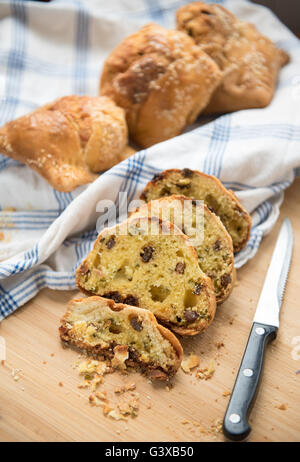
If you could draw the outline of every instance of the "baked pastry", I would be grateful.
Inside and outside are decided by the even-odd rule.
[[[188,123],[192,123],[207,104],[212,93],[221,80],[221,73],[213,60],[195,45],[192,39],[182,32],[166,29],[156,24],[148,24],[136,33],[126,38],[110,55],[105,62],[100,83],[100,94],[108,96],[125,109],[130,134],[133,140],[141,146],[146,147],[178,135]]]
[[[251,226],[251,218],[247,211],[243,208],[234,194],[231,190],[227,190],[217,178],[213,176],[205,174],[199,171],[187,169],[180,170],[176,169],[171,169],[155,175],[151,181],[146,186],[139,198],[148,202],[158,198],[175,194],[181,194],[199,200],[203,200],[210,210],[219,216],[232,239],[234,252],[241,250],[249,239]]]
[[[151,201],[138,209],[131,217],[143,216],[147,215],[151,217],[155,216],[161,219],[171,221],[188,236],[197,253],[199,265],[202,271],[212,280],[217,302],[219,305],[226,300],[230,294],[233,288],[235,277],[233,247],[232,240],[221,221],[214,213],[210,211],[206,205],[179,195],[174,195]]]
[[[160,322],[168,326],[174,331],[183,335],[193,335],[207,328],[212,321],[214,316],[216,302],[211,280],[200,270],[196,252],[189,242],[187,237],[176,227],[168,222],[163,222],[156,218],[139,217],[130,219],[114,227],[104,229],[99,235],[91,252],[76,271],[76,279],[77,287],[88,295],[98,295],[112,299],[116,302],[142,307],[151,310]]]
[[[151,378],[165,380],[173,376],[180,366],[183,353],[182,347],[174,334],[164,327],[158,324],[153,314],[147,310],[123,304],[116,303],[112,300],[95,296],[73,300],[69,303],[67,311],[61,321],[60,334],[62,340],[90,352],[95,356],[100,355],[112,360],[112,364],[125,369],[127,365],[137,366],[148,373]]]
[[[221,85],[217,88],[204,112],[211,113],[229,112],[243,109],[264,107],[269,104],[274,94],[277,78],[280,68],[288,62],[289,58],[286,52],[276,47],[273,42],[258,31],[253,24],[241,21],[222,6],[217,4],[206,4],[202,2],[194,2],[180,8],[177,12],[177,26],[179,30],[184,31],[217,63],[223,73],[223,79]]]
[[[0,130],[0,152],[31,167],[47,180],[54,188],[60,191],[69,192],[79,186],[93,181],[96,177],[95,173],[108,169],[121,160],[127,144],[127,128],[123,109],[117,107],[113,101],[106,97],[74,96],[63,97],[32,112],[6,124]]]

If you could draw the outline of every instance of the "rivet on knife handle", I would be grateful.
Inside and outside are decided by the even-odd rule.
[[[276,337],[277,331],[277,327],[258,323],[253,323],[247,344],[240,367],[226,412],[223,423],[223,431],[225,436],[229,439],[236,441],[242,441],[249,435],[251,428],[248,422],[248,417],[252,406],[254,402],[260,379],[264,357],[265,347],[268,342]]]

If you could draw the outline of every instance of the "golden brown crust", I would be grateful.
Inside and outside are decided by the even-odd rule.
[[[240,251],[246,244],[250,236],[250,232],[252,223],[251,217],[241,204],[234,193],[234,192],[225,188],[219,179],[211,175],[206,174],[197,170],[192,170],[186,169],[182,170],[178,169],[168,169],[158,174],[154,175],[153,179],[148,182],[140,195],[141,200],[149,201],[148,194],[159,182],[163,182],[169,178],[174,173],[182,174],[186,171],[198,176],[199,177],[205,178],[215,183],[219,189],[221,194],[225,195],[232,201],[233,205],[239,212],[243,219],[247,225],[247,233],[245,237],[242,241],[238,242],[233,242],[234,252]],[[203,199],[200,197],[193,197],[196,199]],[[190,197],[188,193],[184,193],[189,197]]]
[[[189,327],[183,327],[175,324],[165,317],[155,313],[155,317],[164,325],[168,327],[178,334],[192,336],[201,332],[208,328],[214,318],[216,309],[216,299],[211,279],[201,271],[198,265],[198,258],[196,250],[191,244],[188,237],[180,231],[178,227],[173,224],[154,217],[140,217],[136,218],[133,216],[118,226],[124,226],[129,223],[133,224],[145,221],[149,223],[154,220],[158,223],[162,234],[177,235],[189,249],[191,257],[195,259],[195,263],[201,274],[203,285],[202,289],[205,293],[207,301],[208,299],[207,310],[208,316],[190,323]],[[101,240],[106,235],[114,234],[114,228],[105,228],[98,236],[94,244],[91,252],[76,270],[75,278],[75,282],[78,289],[88,296],[95,295],[95,293],[91,290],[87,290],[82,283],[82,279],[91,268],[92,267],[89,261],[90,254],[99,246]],[[101,292],[96,295],[105,296]],[[150,309],[148,306],[144,308]]]
[[[146,317],[160,333],[172,346],[176,354],[176,361],[172,368],[168,371],[162,370],[159,365],[144,363],[133,354],[129,363],[146,370],[150,374],[152,378],[158,378],[163,380],[173,376],[179,368],[183,357],[183,350],[179,341],[172,332],[159,324],[158,323],[155,317],[150,311],[120,303],[116,303],[112,300],[103,298],[98,296],[91,296],[93,297],[75,299],[70,301],[68,305],[67,310],[61,320],[61,325],[59,329],[60,336],[63,341],[70,343],[81,349],[86,350],[95,355],[103,355],[111,360],[113,353],[111,350],[101,350],[77,339],[73,339],[69,334],[69,329],[67,325],[69,319],[69,315],[73,305],[77,303],[87,303],[100,301],[105,303],[112,312],[119,312],[125,310],[129,311],[132,314],[141,317]],[[156,371],[160,372],[159,376],[155,377],[152,371]]]
[[[42,175],[56,190],[68,192],[79,186],[93,181],[96,177],[95,173],[105,170],[122,160],[122,155],[126,148],[127,142],[127,128],[123,110],[115,105],[109,98],[103,97],[77,96],[65,96],[32,112],[6,124],[0,130],[0,152],[6,155],[24,163]]]
[[[135,34],[128,37],[112,52],[105,62],[100,83],[100,93],[110,97],[120,106],[125,109],[130,134],[133,140],[142,146],[146,147],[177,135],[181,132],[185,125],[193,122],[201,111],[207,104],[212,93],[221,80],[221,74],[217,66],[209,56],[197,47],[187,35],[179,31],[169,30],[155,24],[148,24]]]
[[[214,93],[208,105],[205,109],[204,113],[229,112],[249,108],[264,107],[269,104],[273,96],[279,71],[282,66],[288,62],[289,58],[287,53],[282,50],[276,48],[274,44],[257,30],[253,24],[241,21],[222,6],[217,4],[206,4],[202,2],[194,2],[180,8],[177,12],[177,28],[192,37],[197,45],[213,58],[223,72],[223,80]]]

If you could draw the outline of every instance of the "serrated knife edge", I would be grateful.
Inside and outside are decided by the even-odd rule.
[[[254,318],[254,322],[272,325],[278,327],[279,327],[279,315],[284,291],[290,266],[293,244],[293,233],[291,224],[289,219],[287,217],[283,222],[276,243],[261,293]]]

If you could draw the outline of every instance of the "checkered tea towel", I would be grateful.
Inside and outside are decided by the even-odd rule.
[[[127,192],[129,201],[136,198],[146,183],[157,172],[171,167],[197,169],[219,177],[226,186],[235,190],[238,197],[252,215],[253,227],[248,245],[236,256],[235,263],[238,268],[255,255],[263,235],[270,231],[277,219],[284,191],[300,171],[300,42],[269,10],[244,0],[229,0],[222,3],[242,19],[255,23],[259,29],[290,54],[291,62],[281,71],[275,96],[271,104],[264,109],[246,110],[224,115],[204,124],[204,120],[187,133],[139,152],[100,176],[93,184],[79,188],[71,193],[60,193],[51,188],[39,175],[20,163],[0,155],[0,319],[4,318],[37,294],[44,287],[59,290],[74,289],[74,272],[79,263],[88,253],[97,234],[95,224],[102,210],[96,205],[103,199],[118,203],[118,192]],[[170,27],[174,26],[174,12],[185,1],[169,0],[114,0],[105,2],[101,0],[77,1],[73,0],[54,0],[49,3],[26,1],[0,1],[0,125],[60,96],[74,93],[97,95],[99,76],[105,57],[123,38],[151,20]]]

